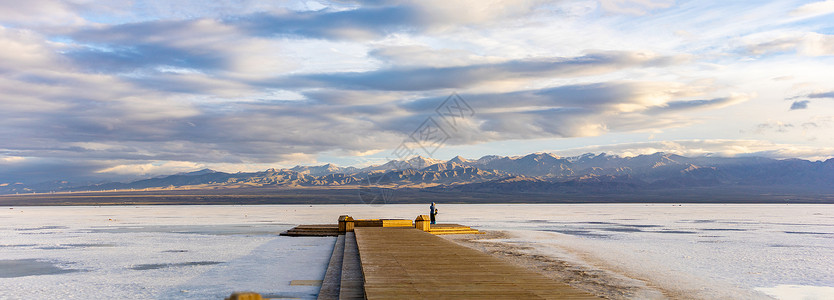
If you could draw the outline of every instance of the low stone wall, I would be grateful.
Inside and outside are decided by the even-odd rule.
[[[411,220],[403,219],[355,219],[354,222],[354,227],[412,227],[414,226]]]
[[[382,227],[414,227],[414,223],[410,220],[404,219],[384,219],[382,220],[383,222]]]

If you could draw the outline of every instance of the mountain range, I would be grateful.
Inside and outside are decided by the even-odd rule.
[[[608,195],[629,194],[638,195],[661,190],[673,195],[676,190],[697,190],[701,193],[777,193],[811,195],[834,194],[834,158],[823,161],[811,161],[799,159],[772,159],[760,157],[688,157],[664,153],[626,157],[604,154],[588,154],[572,157],[561,157],[548,153],[535,153],[519,157],[485,156],[475,160],[466,159],[459,156],[446,161],[418,156],[404,161],[393,160],[386,163],[362,168],[337,166],[332,164],[276,169],[247,173],[225,173],[207,169],[194,172],[151,178],[130,182],[108,182],[89,185],[74,185],[66,181],[48,182],[34,185],[4,184],[0,187],[1,194],[62,192],[73,191],[128,191],[158,189],[227,189],[247,187],[301,188],[305,187],[344,188],[381,187],[397,189],[419,189],[442,192],[509,193],[579,195]]]

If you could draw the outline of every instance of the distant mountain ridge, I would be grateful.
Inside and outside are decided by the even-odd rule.
[[[834,159],[813,162],[799,159],[780,160],[758,157],[687,157],[659,152],[653,154],[630,157],[602,154],[587,154],[571,157],[561,157],[548,153],[535,153],[517,157],[497,156],[485,156],[478,159],[468,159],[458,156],[447,161],[417,156],[405,161],[392,160],[384,164],[361,168],[353,167],[341,167],[331,164],[316,166],[298,166],[286,169],[269,169],[261,172],[241,173],[226,173],[206,169],[198,171],[146,179],[125,183],[113,182],[82,185],[73,185],[63,181],[28,186],[20,184],[6,184],[0,187],[0,193],[7,194],[41,192],[126,190],[157,189],[181,187],[206,188],[267,187],[347,187],[380,186],[395,188],[423,188],[436,190],[474,191],[492,193],[595,193],[638,192],[647,190],[716,187],[724,189],[738,187],[759,187],[771,189],[781,187],[791,190],[834,193]]]

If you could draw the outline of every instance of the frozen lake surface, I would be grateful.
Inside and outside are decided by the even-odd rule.
[[[0,298],[78,298],[82,297],[192,299],[224,298],[234,291],[253,291],[277,298],[316,298],[318,286],[289,285],[292,280],[322,280],[335,238],[298,238],[280,237],[276,234],[298,224],[333,223],[340,214],[348,214],[357,218],[413,218],[426,212],[428,205],[265,205],[261,206],[17,207],[0,211]],[[834,213],[834,205],[614,204],[448,205],[440,204],[440,222],[460,223],[487,230],[509,230],[517,237],[505,242],[528,246],[541,253],[605,268],[669,289],[702,298],[751,298],[772,296],[782,299],[834,299]]]

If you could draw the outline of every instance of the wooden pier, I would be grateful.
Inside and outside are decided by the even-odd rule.
[[[560,299],[600,299],[591,294],[479,251],[465,247],[436,236],[438,234],[472,234],[480,232],[469,227],[455,224],[440,224],[428,225],[428,216],[419,216],[411,227],[400,221],[390,221],[391,226],[383,226],[383,222],[355,222],[351,217],[341,216],[339,226],[332,225],[340,232],[318,298],[323,300],[338,299]],[[321,236],[324,227],[304,225],[299,227],[309,229],[310,236]],[[304,229],[290,235],[303,235]]]
[[[405,298],[438,299],[599,299],[594,296],[543,276],[534,272],[508,263],[479,251],[462,246],[419,230],[404,228],[358,228],[355,233],[364,275],[364,290],[367,299],[400,299]]]

